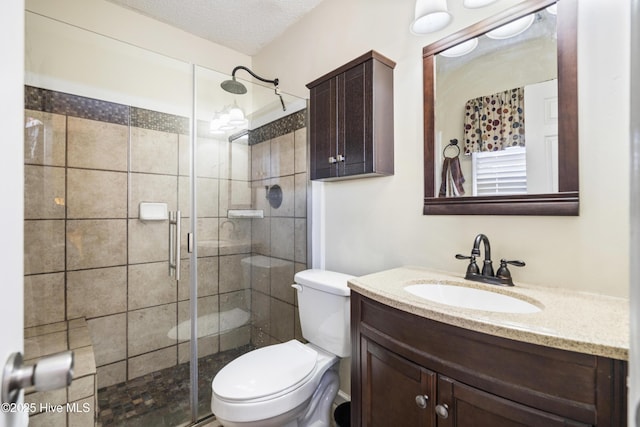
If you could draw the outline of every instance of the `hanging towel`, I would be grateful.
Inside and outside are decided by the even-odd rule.
[[[454,157],[445,157],[442,168],[441,180],[441,184],[439,192],[439,197],[455,196],[461,196],[465,194],[463,184],[465,181],[461,168],[458,155]]]

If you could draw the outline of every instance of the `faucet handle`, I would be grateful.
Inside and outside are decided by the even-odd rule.
[[[524,261],[515,260],[511,260],[501,259],[500,263],[501,263],[499,268],[496,274],[496,278],[497,277],[508,279],[506,278],[511,278],[511,274],[506,264],[510,264],[519,267],[523,267],[526,265]]]
[[[513,265],[518,267],[522,267],[526,266],[525,262],[524,261],[514,260],[509,260],[501,259],[501,267],[504,263],[505,267],[507,263],[508,264]]]
[[[479,268],[476,263],[476,257],[475,255],[467,256],[459,254],[456,254],[455,257],[457,259],[464,260],[469,259],[470,261],[469,266],[468,264],[466,275],[468,276],[474,274],[479,274]]]

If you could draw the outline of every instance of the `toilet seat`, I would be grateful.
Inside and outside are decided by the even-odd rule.
[[[318,386],[324,373],[338,362],[339,358],[311,344],[303,344],[295,340],[284,343],[272,345],[251,351],[229,363],[217,374],[212,383],[212,411],[220,421],[225,420],[232,423],[255,422],[303,410]],[[275,379],[279,375],[286,379],[278,380],[278,385],[270,385],[265,382],[266,375]],[[253,389],[253,380],[265,384],[265,388]],[[291,368],[293,363],[297,365],[301,360],[300,367],[296,365],[296,375],[286,372]],[[237,373],[250,381],[245,383],[238,380]],[[279,374],[275,374],[274,362],[277,362]],[[244,370],[251,371],[254,375],[242,372]],[[310,363],[308,358],[315,354]],[[305,373],[310,364],[310,371]],[[277,355],[277,360],[271,357]],[[260,397],[250,398],[251,395]],[[270,350],[275,346],[277,350]],[[263,359],[263,354],[268,356]]]
[[[268,400],[289,392],[309,380],[313,373],[317,362],[318,354],[314,349],[295,340],[273,345],[254,350],[239,357],[227,365],[215,376],[212,387],[218,397],[227,401],[255,401]]]

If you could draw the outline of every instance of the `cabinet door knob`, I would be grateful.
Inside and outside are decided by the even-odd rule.
[[[426,395],[417,395],[415,398],[416,405],[421,408],[423,409],[427,407],[427,405],[429,397]]]
[[[337,162],[336,158],[333,156],[332,156],[328,158],[328,162],[329,164],[333,164]]]
[[[344,155],[340,154],[339,154],[337,156],[337,161],[339,162],[343,162],[347,159],[346,158]]]
[[[448,418],[448,406],[449,405],[445,404],[440,405],[440,404],[436,406],[435,411],[438,416],[444,419]]]

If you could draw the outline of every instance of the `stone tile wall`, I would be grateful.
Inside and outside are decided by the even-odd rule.
[[[93,340],[99,388],[187,361],[189,357],[189,255],[186,250],[186,233],[190,227],[188,119],[35,88],[26,87],[26,115],[28,126],[25,130],[25,327],[46,325],[78,317],[86,318]],[[236,323],[225,329],[218,313],[235,308],[241,308],[249,319],[250,297],[247,286],[218,277],[239,277],[241,253],[250,254],[250,220],[226,220],[226,209],[251,207],[251,190],[248,180],[249,146],[211,139],[205,134],[197,139],[198,173],[198,231],[203,244],[199,248],[199,317],[203,325],[199,346],[200,356],[250,343],[250,326]],[[182,280],[178,283],[168,276],[168,221],[148,222],[138,220],[138,206],[141,201],[166,202],[170,210],[182,209]],[[220,236],[232,242],[221,250],[217,241]]]
[[[306,113],[302,111],[291,115],[267,127],[255,130],[250,136],[251,150],[251,180],[253,204],[258,209],[264,209],[264,219],[253,219],[252,231],[253,257],[244,260],[251,278],[252,304],[252,344],[262,346],[285,341],[295,338],[302,340],[295,290],[291,286],[294,282],[295,273],[307,268],[307,154]],[[268,189],[276,184],[282,188],[282,204],[276,208],[272,207],[267,199]]]

